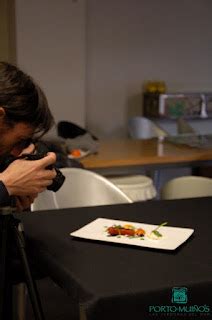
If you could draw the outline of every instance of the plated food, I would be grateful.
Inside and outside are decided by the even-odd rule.
[[[77,149],[72,149],[68,155],[68,158],[71,159],[80,159],[90,154],[90,151],[89,150]]]
[[[167,222],[164,222],[162,223],[157,227],[154,229],[147,235],[150,239],[155,240],[160,240],[163,236],[163,234],[162,233],[158,231],[160,227],[167,225]]]
[[[97,240],[101,242],[107,242],[115,244],[130,245],[134,246],[158,249],[169,250],[174,250],[181,245],[191,236],[195,229],[176,227],[170,226],[166,226],[167,222],[164,222],[158,225],[149,224],[137,222],[126,221],[114,219],[100,218],[96,218],[96,219],[87,224],[83,226],[79,229],[71,233],[72,238],[73,237],[92,240]]]
[[[106,232],[107,232],[109,236],[122,236],[120,235],[131,237],[143,237],[145,234],[146,233],[144,229],[140,228],[136,229],[133,225],[126,224],[128,225],[115,225],[106,228]]]
[[[106,227],[106,231],[109,237],[110,236],[118,236],[118,237],[122,236],[126,236],[132,238],[144,238],[145,235],[149,238],[153,240],[158,240],[162,238],[164,236],[157,230],[161,227],[167,224],[167,222],[164,222],[161,224],[150,232],[151,233],[146,233],[146,231],[142,228],[137,228],[134,226],[130,224],[120,225],[116,225],[116,224],[109,227]]]

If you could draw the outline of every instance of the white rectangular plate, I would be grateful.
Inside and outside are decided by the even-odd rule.
[[[167,226],[160,227],[159,231],[163,236],[158,240],[154,240],[150,239],[147,235],[159,225],[155,225],[140,223],[126,221],[116,220],[101,218],[97,218],[97,219],[70,234],[71,236],[81,238],[116,243],[145,247],[159,249],[170,250],[174,250],[187,240],[195,230],[187,228],[171,227]],[[145,230],[146,234],[143,238],[143,240],[139,238],[132,238],[124,236],[109,236],[105,229],[114,225],[124,225],[129,224],[134,226],[136,228],[141,228]]]

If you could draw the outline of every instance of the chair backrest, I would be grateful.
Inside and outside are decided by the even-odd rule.
[[[147,118],[138,116],[136,117],[130,118],[128,122],[128,129],[130,137],[134,139],[145,139],[162,136],[166,136],[167,134],[164,130],[157,126],[154,122]]]
[[[39,194],[37,198],[35,200],[33,204],[32,202],[31,209],[32,211],[49,210],[54,209],[58,209],[58,206],[56,198],[56,194],[52,191],[47,190]]]
[[[101,205],[113,204],[120,203],[131,203],[132,201],[128,196],[112,183],[107,179],[100,175],[88,170],[77,168],[62,168],[61,171],[65,175],[66,179],[62,187],[54,194],[50,191],[46,191],[38,196],[33,205],[33,210],[41,210],[74,207],[92,206]],[[45,198],[47,194],[49,203],[51,208],[46,207],[47,202]]]
[[[185,176],[181,177],[175,178],[169,181],[162,187],[161,192],[161,199],[173,199],[188,198],[201,197],[208,196],[212,196],[212,179],[210,178],[203,177],[197,176]]]

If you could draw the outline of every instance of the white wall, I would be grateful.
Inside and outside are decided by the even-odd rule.
[[[79,0],[75,1],[67,0],[16,0],[16,27],[17,49],[17,62],[19,66],[35,78],[45,91],[52,111],[55,117],[56,122],[63,120],[69,120],[77,123],[80,125],[85,125],[85,0]]]
[[[67,119],[86,126],[95,134],[101,137],[118,137],[126,135],[127,117],[141,113],[142,96],[141,95],[142,87],[144,80],[160,79],[166,81],[169,91],[212,91],[212,21],[211,17],[212,7],[212,0],[62,0],[16,0],[17,58],[19,65],[37,79],[46,92],[51,108],[57,121]]]
[[[141,95],[142,85],[145,80],[160,79],[165,81],[169,91],[198,91],[203,90],[212,91],[212,21],[211,17],[212,7],[212,0],[87,0],[87,25],[87,124],[91,131],[100,137],[113,136],[122,136],[126,134],[127,117],[141,113]]]

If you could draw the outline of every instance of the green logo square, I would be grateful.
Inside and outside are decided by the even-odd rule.
[[[185,304],[188,302],[187,291],[188,291],[186,287],[176,287],[172,288],[172,303]]]

